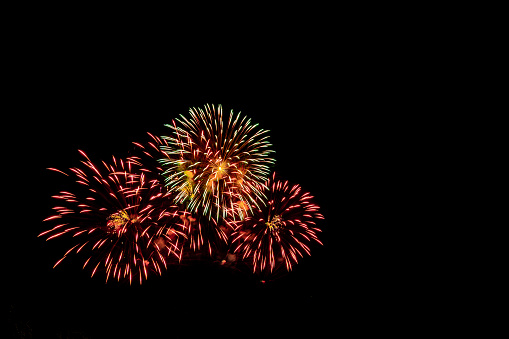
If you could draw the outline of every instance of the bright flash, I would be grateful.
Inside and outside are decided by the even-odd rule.
[[[280,215],[274,215],[269,221],[265,223],[269,228],[270,232],[279,231],[279,228],[283,226],[283,221]]]
[[[110,215],[107,219],[107,226],[113,231],[117,231],[122,227],[127,224],[130,220],[129,216],[125,210],[121,210],[117,212]]]

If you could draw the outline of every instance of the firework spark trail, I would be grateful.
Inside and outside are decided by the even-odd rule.
[[[310,201],[313,197],[308,193],[303,191],[299,185],[289,185],[287,181],[276,180],[275,173],[265,184],[264,193],[267,198],[266,205],[255,210],[254,214],[241,221],[231,221],[235,230],[232,234],[232,242],[234,253],[242,253],[242,258],[250,263],[254,272],[270,274],[281,267],[283,261],[287,271],[291,270],[293,265],[297,264],[299,259],[305,254],[310,255],[309,245],[312,240],[322,244],[318,237],[320,230],[316,225],[315,219],[324,219],[319,212],[319,207]]]
[[[228,117],[224,115],[221,106],[206,105],[204,109],[190,108],[190,117],[183,116],[167,126],[173,130],[173,135],[161,137],[168,143],[160,147],[168,156],[159,160],[164,168],[165,183],[169,190],[176,193],[176,202],[184,204],[190,212],[203,215],[218,222],[221,218],[225,219],[229,216],[239,219],[244,218],[263,196],[260,186],[269,176],[269,167],[276,161],[269,156],[273,153],[268,139],[267,130],[258,129],[257,124],[252,124],[250,119],[241,116],[240,112],[235,116],[232,110]]]
[[[83,188],[76,194],[64,191],[52,197],[64,206],[54,206],[55,213],[43,221],[58,223],[51,229],[43,232],[38,236],[47,236],[47,240],[67,235],[83,240],[70,248],[55,265],[56,266],[71,253],[79,253],[88,249],[90,254],[83,267],[93,266],[92,277],[101,266],[106,271],[106,282],[110,277],[118,280],[127,279],[131,282],[135,276],[139,276],[140,285],[148,276],[148,271],[154,271],[161,275],[162,267],[166,268],[169,261],[181,255],[181,248],[186,235],[183,229],[175,221],[178,217],[178,208],[171,204],[168,191],[151,176],[151,171],[140,166],[139,162],[126,161],[113,157],[111,165],[103,161],[101,166],[95,166],[84,152],[79,150],[86,160],[82,162],[84,168],[71,168],[70,172],[76,177],[76,182]],[[71,176],[66,172],[51,168],[50,170]]]
[[[161,149],[161,146],[168,146],[168,143],[163,139],[148,132],[147,133],[150,138],[149,141],[145,143],[133,142],[134,145],[137,146],[137,150],[141,151],[141,155],[137,153],[127,158],[127,160],[141,167],[141,171],[145,171],[159,174],[163,172],[163,170],[159,163],[159,159],[164,158],[169,158],[169,155]],[[147,169],[150,168],[151,170]]]

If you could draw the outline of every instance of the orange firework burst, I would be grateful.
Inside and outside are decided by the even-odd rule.
[[[184,229],[174,220],[178,220],[178,208],[172,205],[167,191],[152,174],[150,170],[140,167],[140,163],[113,158],[113,164],[102,163],[101,167],[93,164],[84,152],[79,152],[85,157],[84,168],[69,168],[81,187],[80,194],[62,192],[52,197],[61,201],[61,205],[53,207],[56,213],[43,221],[58,223],[52,229],[42,232],[39,236],[47,236],[47,240],[67,235],[83,240],[72,247],[55,265],[56,266],[71,253],[90,252],[83,267],[92,267],[92,276],[100,269],[105,269],[107,282],[110,276],[118,280],[127,279],[131,283],[134,276],[139,276],[140,285],[148,276],[148,272],[153,271],[160,274],[172,258],[180,258],[182,244],[186,236]],[[64,171],[49,169],[68,175]]]
[[[243,259],[251,263],[253,272],[270,274],[284,265],[289,272],[293,266],[305,254],[310,255],[310,242],[315,241],[322,245],[316,234],[321,231],[316,225],[315,219],[324,219],[319,212],[319,207],[311,202],[312,196],[308,193],[303,191],[299,185],[290,185],[286,182],[276,180],[275,173],[267,182],[264,188],[264,194],[267,198],[265,206],[255,210],[254,214],[241,221],[232,221],[233,227],[236,229],[232,235],[233,252],[241,254]]]
[[[203,215],[209,220],[213,219],[217,222],[230,216],[236,219],[244,219],[263,200],[262,185],[270,173],[269,167],[276,161],[270,157],[272,151],[266,130],[257,128],[257,124],[251,124],[251,120],[238,114],[234,115],[232,110],[228,116],[223,115],[222,106],[206,105],[204,110],[191,108],[189,118],[183,116],[171,125],[166,125],[173,130],[173,135],[161,137],[168,143],[160,148],[167,154],[160,161],[164,168],[165,183],[169,190],[175,194],[175,202],[184,205],[190,213]]]

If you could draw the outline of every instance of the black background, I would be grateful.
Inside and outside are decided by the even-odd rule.
[[[451,91],[450,63],[443,49],[428,34],[430,25],[426,10],[424,20],[416,18],[421,11],[402,11],[360,4],[358,9],[343,7],[296,6],[233,8],[205,8],[193,5],[190,9],[143,10],[139,8],[71,8],[25,5],[19,13],[7,12],[3,44],[2,185],[4,195],[2,253],[5,309],[8,314],[7,337],[25,334],[37,338],[66,337],[197,337],[205,335],[240,336],[252,335],[275,336],[392,333],[410,328],[412,332],[434,331],[433,323],[448,323],[455,300],[448,296],[459,289],[446,279],[462,254],[461,250],[437,272],[435,265],[444,261],[440,248],[450,241],[442,235],[454,218],[444,220],[433,211],[448,209],[452,194],[443,194],[439,181],[452,151],[445,146],[443,160],[435,156],[444,149],[441,134],[458,129],[456,117],[447,125],[453,104],[444,106],[435,99],[446,99]],[[127,154],[135,141],[142,141],[146,132],[163,135],[168,130],[162,125],[191,107],[222,103],[225,110],[241,111],[270,132],[276,155],[276,172],[314,195],[326,219],[321,224],[323,246],[312,246],[312,256],[302,259],[291,274],[263,285],[255,276],[238,274],[207,264],[171,269],[161,277],[153,277],[141,286],[113,283],[105,284],[101,276],[91,278],[72,257],[53,270],[52,266],[68,248],[68,244],[37,239],[54,204],[50,196],[66,187],[61,178],[46,167],[67,168],[79,165],[79,148],[97,161]]]
[[[352,155],[362,141],[358,134],[358,122],[363,119],[362,104],[358,91],[364,85],[353,75],[359,66],[344,59],[327,38],[285,39],[283,43],[246,43],[236,47],[223,41],[205,46],[198,44],[192,49],[175,45],[163,48],[154,42],[118,46],[108,39],[96,42],[55,29],[56,34],[34,32],[28,48],[18,56],[19,72],[11,87],[15,104],[11,109],[15,118],[10,125],[15,136],[10,139],[7,168],[13,203],[8,214],[15,215],[6,238],[9,260],[5,264],[9,286],[8,300],[11,325],[41,337],[60,333],[93,337],[114,337],[136,333],[170,335],[233,333],[298,333],[306,328],[325,333],[338,325],[350,326],[362,307],[364,291],[356,274],[364,268],[353,268],[361,255],[344,232],[359,222],[352,218],[360,197],[350,187],[360,185],[351,173],[359,170]],[[263,284],[257,276],[235,273],[213,265],[199,264],[171,269],[161,277],[153,276],[142,285],[112,282],[105,284],[102,276],[89,277],[90,272],[81,270],[82,263],[70,257],[55,269],[51,268],[69,247],[58,239],[47,242],[36,236],[48,227],[41,221],[51,214],[52,195],[65,188],[65,178],[45,169],[49,167],[65,169],[79,165],[79,149],[84,150],[94,161],[107,160],[113,155],[123,157],[133,148],[132,141],[146,141],[146,132],[164,136],[169,130],[163,125],[180,114],[187,114],[189,107],[203,107],[206,103],[223,105],[225,111],[241,112],[269,131],[276,159],[275,170],[280,177],[300,185],[314,196],[326,220],[320,221],[322,246],[314,244],[311,257],[303,258],[289,275]]]

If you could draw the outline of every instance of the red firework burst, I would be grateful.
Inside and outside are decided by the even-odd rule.
[[[276,180],[275,173],[266,183],[262,191],[267,198],[263,207],[254,209],[254,214],[246,217],[243,221],[230,221],[236,229],[232,235],[232,242],[234,253],[238,253],[252,265],[253,272],[257,273],[271,274],[284,265],[289,272],[292,268],[304,254],[310,255],[310,249],[309,245],[313,240],[322,245],[316,234],[321,231],[316,225],[315,219],[323,219],[323,215],[319,213],[319,207],[311,202],[313,197],[308,193],[303,191],[299,185],[289,185],[287,181]]]
[[[105,269],[107,282],[110,276],[118,280],[127,279],[131,283],[134,276],[139,276],[140,285],[150,270],[159,274],[173,258],[181,259],[183,242],[186,236],[184,231],[178,222],[178,207],[171,205],[167,190],[163,187],[150,170],[142,167],[140,162],[126,161],[113,157],[113,164],[102,162],[102,166],[95,166],[83,151],[78,151],[87,159],[83,162],[84,168],[70,168],[70,172],[76,177],[76,181],[81,187],[78,194],[63,191],[53,197],[62,203],[52,208],[57,212],[43,221],[58,223],[52,229],[42,232],[39,236],[47,236],[47,240],[67,235],[81,240],[66,252],[64,256],[54,265],[56,266],[71,253],[90,252],[83,266],[92,267],[92,276],[101,268]],[[49,169],[71,176],[66,172],[51,168]]]

